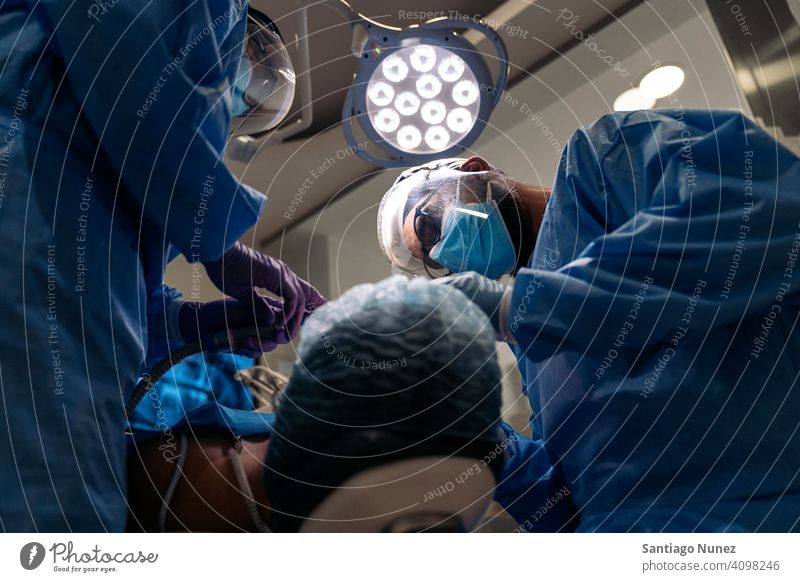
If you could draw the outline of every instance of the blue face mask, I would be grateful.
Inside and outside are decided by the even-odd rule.
[[[250,108],[245,101],[245,94],[252,77],[252,72],[250,60],[244,55],[240,62],[238,73],[236,79],[235,84],[232,88],[232,96],[231,117],[237,117],[245,112]]]
[[[451,208],[444,220],[440,240],[429,252],[430,258],[454,273],[475,271],[493,279],[498,278],[512,271],[516,263],[516,251],[507,228],[503,220],[496,202],[490,202],[457,205]]]

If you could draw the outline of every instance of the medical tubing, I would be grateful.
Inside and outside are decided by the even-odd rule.
[[[185,433],[181,433],[180,438],[181,444],[177,466],[162,500],[162,505],[159,514],[158,520],[159,532],[163,533],[166,532],[166,523],[167,515],[169,511],[169,507],[182,474],[188,451],[188,440]]]
[[[248,512],[256,528],[259,533],[273,533],[263,520],[259,511],[251,488],[248,481],[246,473],[240,459],[242,448],[241,440],[238,438],[233,448],[228,451],[228,455],[231,462],[241,491],[243,495]]]
[[[126,407],[126,415],[129,419],[133,412],[144,397],[153,387],[157,381],[167,373],[172,367],[193,354],[199,353],[203,351],[201,342],[197,341],[185,345],[178,349],[170,352],[168,356],[156,363],[154,367],[144,374],[136,385],[133,393]]]

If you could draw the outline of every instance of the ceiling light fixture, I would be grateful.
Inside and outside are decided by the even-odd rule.
[[[342,115],[345,136],[352,150],[369,162],[382,167],[398,167],[420,164],[438,158],[457,156],[473,144],[485,127],[490,115],[502,96],[508,77],[507,51],[503,41],[491,27],[473,20],[453,19],[437,19],[402,29],[382,25],[354,12],[349,12],[349,19],[354,29],[354,51],[361,62],[346,97]],[[464,29],[479,32],[491,41],[499,63],[497,78],[493,79],[485,57],[458,32]],[[355,137],[354,119],[372,144],[381,150],[382,156],[371,154]],[[388,107],[397,112],[399,123],[385,111]],[[350,7],[340,0],[325,0],[325,4],[332,2]],[[388,94],[395,97],[387,106]]]
[[[665,65],[657,68],[646,74],[641,80],[639,84],[639,89],[645,95],[657,99],[665,97],[674,93],[677,89],[681,87],[685,79],[685,73],[681,67],[674,65]]]
[[[682,68],[676,65],[664,65],[652,70],[643,76],[638,86],[625,91],[616,98],[613,104],[614,111],[628,111],[650,109],[654,107],[658,99],[671,95],[683,85],[685,78],[685,74]]]
[[[279,143],[309,128],[312,120],[312,105],[307,12],[310,7],[323,6],[332,8],[352,26],[352,52],[359,60],[359,65],[345,99],[342,115],[342,125],[346,140],[352,151],[372,164],[384,167],[400,167],[421,164],[438,158],[455,157],[471,146],[483,131],[492,112],[501,99],[508,80],[509,65],[506,46],[495,30],[477,19],[435,19],[405,28],[390,27],[376,22],[357,12],[344,0],[299,0],[297,37],[298,41],[298,118],[268,133],[238,137],[229,142],[227,152],[234,159],[247,162],[270,143]],[[482,38],[489,40],[496,56],[496,78],[492,77],[486,58],[474,45]],[[354,119],[367,138],[356,139]],[[375,147],[364,147],[370,141]]]

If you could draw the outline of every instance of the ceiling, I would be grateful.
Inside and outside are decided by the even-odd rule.
[[[287,142],[266,147],[247,165],[231,162],[231,166],[245,182],[267,194],[269,201],[256,228],[248,234],[249,243],[259,245],[273,239],[338,196],[344,195],[353,185],[379,171],[362,160],[348,148],[340,127],[343,101],[359,62],[350,52],[352,36],[349,24],[333,10],[320,6],[309,10],[309,35],[313,108],[313,120],[310,130]],[[638,2],[629,0],[511,0],[504,2],[477,0],[439,0],[434,6],[427,0],[403,0],[402,4],[381,0],[351,0],[351,4],[357,12],[388,26],[406,27],[439,16],[471,18],[482,17],[493,23],[507,45],[510,64],[510,86],[523,75],[529,74],[576,43],[575,30],[587,34],[603,26]],[[293,58],[296,45],[296,0],[252,0],[251,4],[271,17],[279,27]],[[476,45],[492,63],[494,55],[488,42]]]

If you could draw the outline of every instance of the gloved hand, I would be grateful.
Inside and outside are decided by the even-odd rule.
[[[467,272],[432,280],[435,284],[446,285],[456,288],[463,293],[487,315],[495,330],[497,339],[503,341],[507,339],[508,335],[506,327],[507,322],[502,321],[503,301],[507,289],[507,285],[486,277],[476,272]]]
[[[237,242],[217,261],[204,264],[207,274],[216,287],[229,296],[244,302],[252,301],[258,294],[254,288],[263,288],[282,298],[284,302],[282,311],[277,320],[278,325],[287,329],[289,338],[293,338],[299,330],[305,316],[328,302],[313,286],[301,279],[282,262]]]
[[[190,343],[199,340],[206,342],[214,335],[232,329],[255,326],[276,326],[276,332],[269,336],[254,336],[243,341],[233,349],[233,353],[257,359],[261,354],[273,350],[280,344],[287,343],[290,339],[284,329],[279,329],[276,322],[280,316],[282,308],[280,302],[266,297],[259,297],[252,301],[240,301],[233,299],[226,299],[208,302],[183,302],[178,313],[178,326],[183,342]]]

